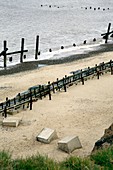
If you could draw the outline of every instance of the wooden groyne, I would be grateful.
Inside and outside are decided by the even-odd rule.
[[[86,80],[92,76],[92,77],[97,76],[97,78],[98,80],[103,73],[106,72],[110,71],[112,75],[113,73],[113,62],[111,59],[110,61],[105,63],[103,62],[97,65],[97,63],[94,67],[90,67],[80,70],[74,71],[73,70],[69,76],[65,75],[62,79],[58,79],[57,77],[57,80],[51,83],[52,82],[48,82],[48,84],[42,85],[38,85],[31,87],[26,91],[20,93],[15,96],[14,98],[10,99],[7,96],[5,102],[0,103],[0,114],[1,112],[2,116],[7,117],[7,114],[15,111],[16,110],[30,108],[31,111],[33,102],[38,100],[38,99],[42,100],[44,97],[49,96],[49,100],[51,100],[51,94],[61,90],[67,91],[67,87],[71,86],[74,84],[78,84],[76,83],[81,82],[83,86]]]
[[[3,67],[6,68],[7,66],[7,60],[8,60],[7,56],[9,56],[9,61],[12,62],[13,60],[13,59],[12,55],[17,54],[21,55],[20,56],[20,63],[22,63],[26,60],[23,60],[27,58],[26,53],[28,53],[28,49],[25,49],[25,40],[23,37],[21,40],[20,49],[17,51],[7,52],[9,51],[8,46],[8,44],[6,40],[3,41],[3,47],[2,47],[3,49],[0,54],[0,57],[3,56]],[[34,54],[34,59],[37,60],[38,60],[38,54],[39,56],[41,52],[39,50],[39,35],[37,35],[36,38],[35,43],[36,41],[35,45]],[[106,42],[107,44],[110,34],[112,38],[113,36],[113,30],[111,31],[110,32],[111,23],[109,23],[108,28],[106,33],[101,34],[101,35],[105,40],[105,44]],[[87,40],[84,40],[82,44],[85,44],[83,45],[87,44]],[[61,45],[60,48],[61,49],[63,50],[65,47],[64,45]],[[74,43],[70,46],[76,47],[76,44]],[[50,52],[51,52],[54,50],[50,48],[50,49],[47,50]],[[94,37],[92,41],[94,42],[96,41],[96,37],[95,39]]]
[[[8,44],[6,40],[3,41],[3,51],[1,51],[0,56],[0,57],[3,56],[3,67],[6,68],[7,66],[7,56],[11,56],[9,57],[9,61],[12,62],[13,58],[12,57],[12,55],[16,54],[20,54],[20,63],[23,63],[23,59],[27,58],[26,57],[26,53],[28,52],[27,48],[25,51],[25,40],[23,37],[21,40],[21,45],[19,46],[21,46],[20,50],[16,51],[8,52],[8,45],[6,44]],[[35,56],[36,61],[38,58],[39,50],[38,52],[39,48],[39,35],[36,36],[36,41]]]

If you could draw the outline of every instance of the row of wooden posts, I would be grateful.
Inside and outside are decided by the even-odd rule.
[[[89,9],[98,10],[102,9],[103,11],[107,10],[105,9],[110,10],[110,8],[105,8],[99,7],[90,7],[92,6],[88,7],[80,7],[83,9],[84,8],[85,10]]]
[[[9,52],[8,51],[7,43],[6,39],[3,43],[3,50],[0,54],[0,56],[3,56],[4,58],[4,68],[8,67],[7,66],[7,56],[10,55],[16,54],[20,54],[20,63],[21,63],[24,61],[22,60],[26,58],[26,55],[23,54],[29,51],[27,50],[25,50],[24,47],[25,40],[23,37],[21,40],[21,49],[19,51]],[[112,37],[113,35],[113,31],[110,31],[111,23],[109,23],[108,28],[106,33],[101,34],[105,40],[105,43],[107,43],[110,33]],[[39,35],[36,36],[36,42],[35,53],[35,57],[36,61],[38,59],[38,55],[40,55],[39,46]],[[84,40],[83,44],[87,44],[85,43],[88,41]],[[49,52],[52,52],[52,50],[50,47]],[[64,46],[61,46],[61,49],[64,49]],[[74,42],[73,46],[75,47],[76,45]],[[10,57],[10,61],[12,61],[12,57]],[[96,38],[94,38],[93,41],[96,41]]]
[[[0,54],[0,56],[3,56],[4,57],[3,61],[4,59],[4,68],[8,67],[7,66],[7,56],[9,55],[20,54],[20,63],[24,62],[23,61],[23,58],[26,58],[26,55],[23,54],[29,51],[24,49],[25,40],[23,37],[21,40],[21,49],[18,51],[11,52],[7,52],[8,50],[7,43],[6,39],[3,43],[3,50]],[[38,59],[38,55],[39,43],[39,37],[37,34],[36,39],[36,44],[35,55],[35,59]],[[12,61],[12,57],[10,57],[10,61]]]
[[[27,104],[27,108],[29,107],[31,111],[32,109],[32,105],[34,100],[35,101],[39,99],[42,99],[42,97],[46,97],[47,95],[49,96],[49,100],[51,100],[51,92],[55,93],[55,91],[60,91],[62,88],[66,93],[68,87],[74,84],[76,84],[81,81],[83,86],[84,84],[85,79],[86,79],[91,76],[97,76],[97,79],[99,79],[100,75],[104,73],[102,72],[109,71],[107,70],[111,71],[111,74],[113,74],[113,62],[111,59],[109,62],[105,63],[104,62],[99,64],[100,65],[95,65],[95,66],[91,68],[89,67],[82,70],[72,71],[70,76],[64,75],[66,76],[59,80],[58,77],[56,81],[51,83],[49,81],[47,85],[37,85],[30,88],[26,91],[18,94],[15,98],[11,99],[6,98],[6,101],[2,103],[0,103],[0,114],[1,112],[3,116],[7,117],[8,112],[11,110],[19,109],[20,107],[24,107],[21,109],[24,109],[26,104]]]

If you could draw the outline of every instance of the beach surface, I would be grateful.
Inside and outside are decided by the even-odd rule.
[[[86,156],[90,154],[93,148],[96,141],[101,138],[104,133],[104,130],[110,126],[113,121],[113,76],[110,72],[101,76],[99,80],[96,78],[85,81],[85,86],[80,83],[78,85],[74,85],[68,88],[66,93],[63,91],[52,94],[52,100],[50,101],[48,96],[38,101],[33,103],[33,110],[22,111],[13,116],[21,119],[21,123],[17,128],[5,127],[0,126],[0,150],[7,150],[11,152],[13,158],[30,156],[38,153],[42,155],[45,155],[58,161],[62,161],[63,160],[71,155],[76,156]],[[103,52],[105,53],[96,54],[90,58],[86,58],[63,64],[46,66],[39,69],[31,70],[9,75],[0,76],[0,102],[4,101],[7,97],[11,98],[16,96],[19,92],[26,91],[29,87],[40,84],[47,84],[48,81],[52,82],[59,78],[59,79],[67,75],[72,71],[85,68],[89,66],[91,67],[102,62],[106,62],[113,59],[113,52]],[[69,135],[74,135],[78,136],[82,144],[82,148],[73,151],[70,155],[58,149],[58,141]],[[49,144],[44,144],[36,141],[36,137],[44,127],[47,127],[56,130],[58,138]]]

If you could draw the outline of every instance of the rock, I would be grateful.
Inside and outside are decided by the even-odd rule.
[[[109,146],[113,145],[113,124],[107,129],[105,129],[104,135],[100,138],[102,139],[100,139],[96,142],[94,147],[92,151],[92,153],[96,151],[97,150],[109,147]]]

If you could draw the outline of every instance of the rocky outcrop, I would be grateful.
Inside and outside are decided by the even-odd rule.
[[[106,128],[104,134],[101,138],[101,139],[96,142],[94,147],[92,151],[92,153],[99,149],[107,148],[108,147],[112,145],[113,145],[113,123],[107,130]]]

